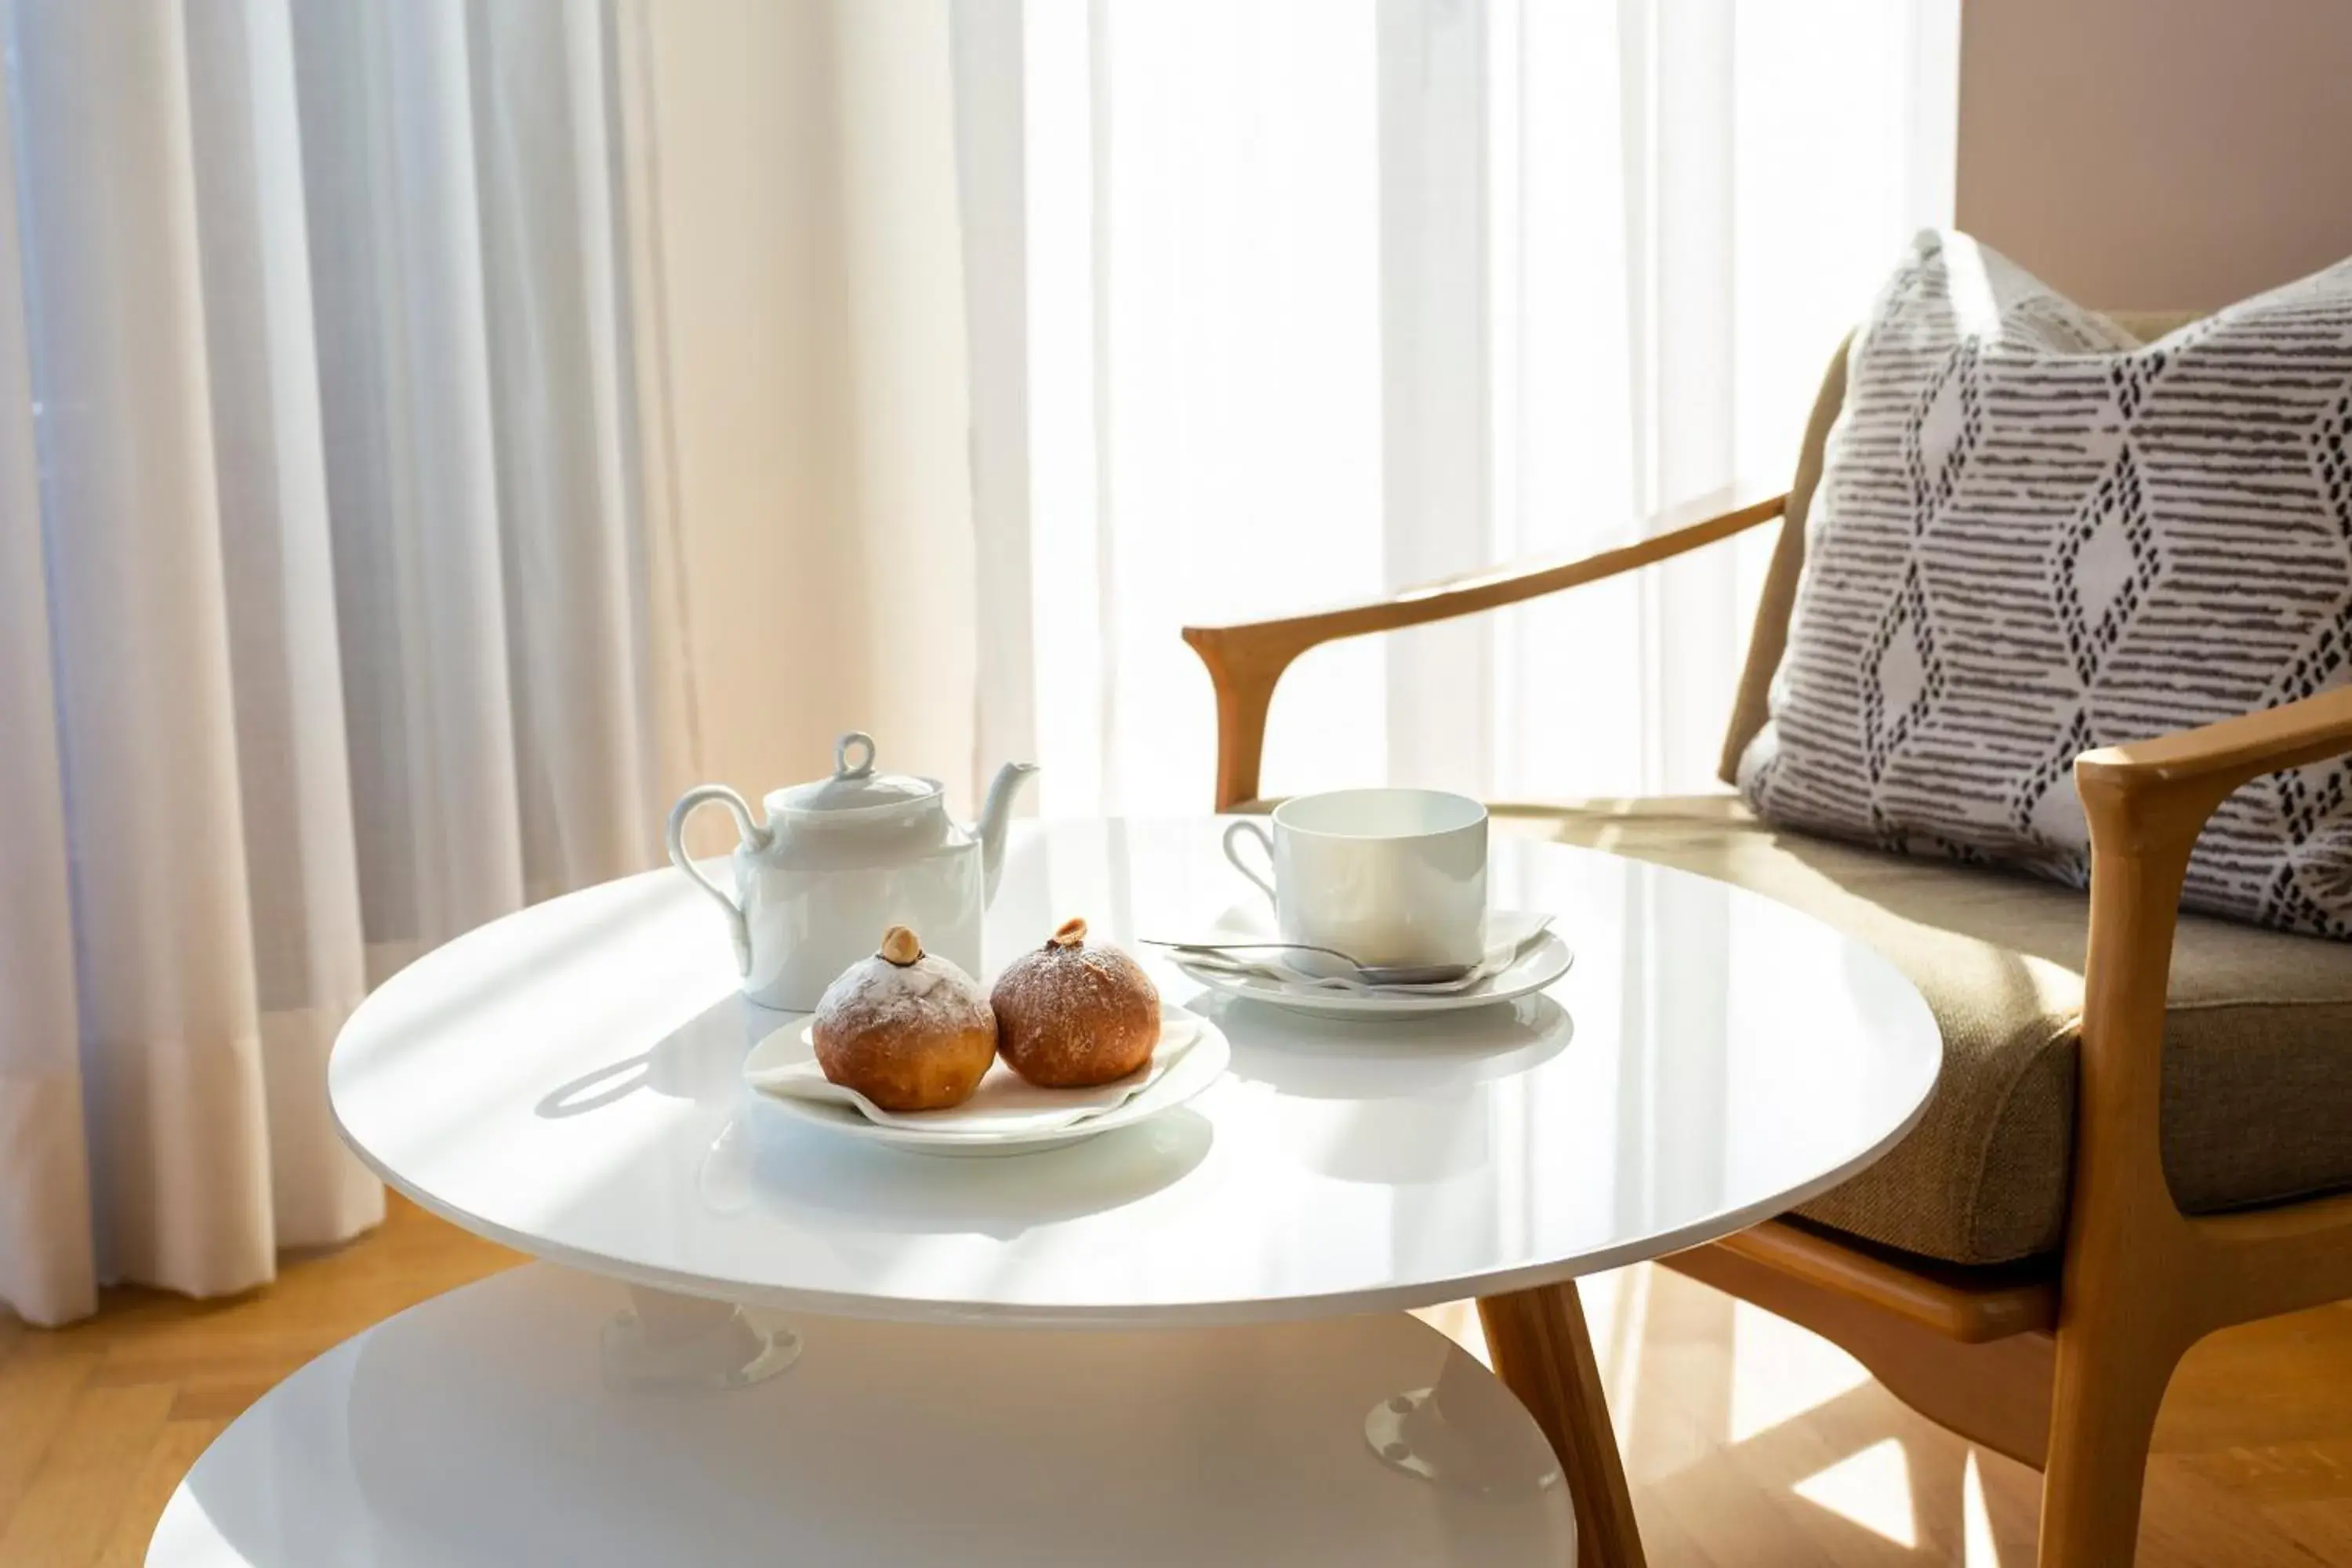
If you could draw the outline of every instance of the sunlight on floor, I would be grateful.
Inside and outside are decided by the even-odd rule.
[[[1596,1359],[1605,1383],[1613,1427],[1622,1447],[1628,1443],[1635,1428],[1648,1324],[1651,1269],[1645,1267],[1622,1269],[1601,1278],[1601,1289],[1585,1292],[1584,1299],[1596,1348]]]
[[[1792,1489],[1799,1496],[1907,1550],[1918,1545],[1907,1456],[1900,1441],[1890,1436],[1796,1484]]]
[[[2026,1467],[1932,1425],[1873,1382],[1855,1360],[1825,1340],[1667,1268],[1644,1264],[1582,1280],[1580,1293],[1654,1568],[2021,1568],[2034,1562],[2041,1478]],[[2150,1511],[2138,1558],[2147,1568],[2293,1568],[2322,1561],[2352,1563],[2352,1508],[2344,1504],[2342,1389],[2352,1373],[2352,1302],[2260,1329],[2234,1331],[2194,1352],[2175,1386],[2151,1472]],[[1475,1305],[1465,1300],[1416,1314],[1485,1359]],[[2247,1394],[2266,1374],[2273,1392]]]
[[[1962,1486],[1963,1568],[2001,1568],[1977,1453],[1971,1450],[1965,1459]]]
[[[1803,1468],[1772,1471],[1818,1441],[1802,1428],[1827,1420],[1822,1431],[1851,1430],[1833,1404],[1872,1382],[1862,1364],[1840,1347],[1770,1313],[1644,1265],[1587,1279],[1580,1292],[1619,1440],[1626,1447],[1636,1491],[1656,1507],[1691,1483],[1705,1488],[1734,1474],[1817,1508],[1922,1561],[1955,1562],[1966,1568],[2001,1568],[2002,1563],[1977,1455],[1967,1451],[1963,1473],[1934,1485],[1935,1459],[1925,1495],[1915,1483],[1915,1456],[1896,1436],[1877,1436],[1822,1467],[1817,1447]],[[1459,1301],[1416,1314],[1486,1360],[1474,1303]],[[1676,1379],[1672,1390],[1648,1389],[1660,1395],[1636,1437],[1644,1379]],[[1922,1505],[1936,1518],[1923,1525]],[[1691,1353],[1711,1342],[1713,1354]]]
[[[1829,1341],[1743,1301],[1734,1303],[1732,1366],[1728,1441],[1738,1444],[1818,1406],[1869,1381],[1869,1373],[1859,1362]]]

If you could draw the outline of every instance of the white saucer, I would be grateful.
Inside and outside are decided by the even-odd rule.
[[[1213,1022],[1172,1004],[1162,1004],[1163,1026],[1179,1020],[1196,1033],[1187,1050],[1164,1073],[1117,1106],[1075,1123],[1006,1131],[959,1129],[950,1124],[934,1128],[884,1124],[870,1120],[852,1104],[799,1099],[753,1089],[755,1099],[782,1113],[834,1132],[887,1147],[948,1157],[986,1157],[1019,1154],[1067,1146],[1141,1121],[1195,1099],[1223,1077],[1231,1057],[1231,1044]],[[753,1047],[741,1069],[747,1079],[814,1058],[809,1018],[801,1016],[769,1033]],[[991,1068],[991,1074],[1010,1072],[1001,1061]]]
[[[1169,955],[1177,969],[1190,979],[1223,994],[1307,1014],[1391,1018],[1454,1011],[1507,1002],[1543,989],[1564,975],[1574,962],[1572,949],[1555,932],[1547,931],[1503,969],[1463,991],[1433,994],[1372,993],[1287,984],[1264,974],[1234,973],[1187,963],[1180,953]]]

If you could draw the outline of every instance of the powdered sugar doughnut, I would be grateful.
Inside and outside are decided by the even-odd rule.
[[[949,960],[923,952],[913,931],[896,925],[885,933],[880,952],[850,966],[825,990],[815,1011],[813,1036],[817,1061],[827,1080],[855,1089],[886,1110],[899,1112],[952,1108],[970,1099],[994,1058],[998,1031],[989,1001],[977,982]]]
[[[1155,985],[1134,959],[1113,946],[1085,946],[1086,921],[1077,918],[1065,922],[1044,947],[1017,958],[998,978],[991,996],[998,1025],[998,1048],[1008,1065],[1025,1080],[1040,1087],[1091,1087],[1126,1077],[1148,1065],[1160,1034],[1160,1003]]]

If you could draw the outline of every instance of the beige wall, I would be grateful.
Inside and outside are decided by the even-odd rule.
[[[637,149],[635,269],[653,573],[648,595],[657,663],[663,789],[713,777],[751,795],[831,771],[834,736],[855,727],[876,734],[884,770],[940,776],[968,806],[973,751],[969,669],[974,657],[962,303],[946,6],[844,0],[643,0],[625,8],[626,104]],[[695,846],[709,851],[730,841],[722,814],[709,813]]]
[[[2076,299],[2095,306],[2128,309],[2211,309],[2352,255],[2352,0],[1963,0],[1957,195],[1958,224]]]

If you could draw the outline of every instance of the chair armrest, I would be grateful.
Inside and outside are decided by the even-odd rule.
[[[2337,689],[2295,702],[2146,741],[2085,752],[2074,764],[2092,845],[2091,905],[2077,1102],[2077,1141],[2069,1224],[2067,1275],[2122,1276],[2135,1249],[2186,1245],[2202,1250],[2208,1281],[2201,1300],[2216,1313],[2204,1327],[2338,1296],[2352,1289],[2352,1247],[2336,1243],[2331,1268],[2317,1268],[2312,1242],[2352,1222],[2352,1199],[2189,1219],[2174,1206],[2161,1162],[2162,1051],[2179,897],[2194,844],[2212,812],[2236,789],[2254,778],[2352,752],[2352,689]]]
[[[2352,752],[2352,688],[2340,688],[2294,702],[2147,741],[2085,752],[2075,763],[2076,779],[2096,834],[2096,817],[2109,817],[2111,831],[2129,831],[2135,843],[2152,831],[2170,836],[2184,830],[2192,843],[2209,816],[2231,792],[2253,778]]]
[[[1747,487],[1718,491],[1671,510],[1659,519],[1660,530],[1634,543],[1587,556],[1517,563],[1409,589],[1385,598],[1274,619],[1217,626],[1185,626],[1181,635],[1205,665],[1215,689],[1219,721],[1217,810],[1256,795],[1265,718],[1275,687],[1288,666],[1302,653],[1325,642],[1426,623],[1491,609],[1625,573],[1721,540],[1782,515],[1786,493]]]

